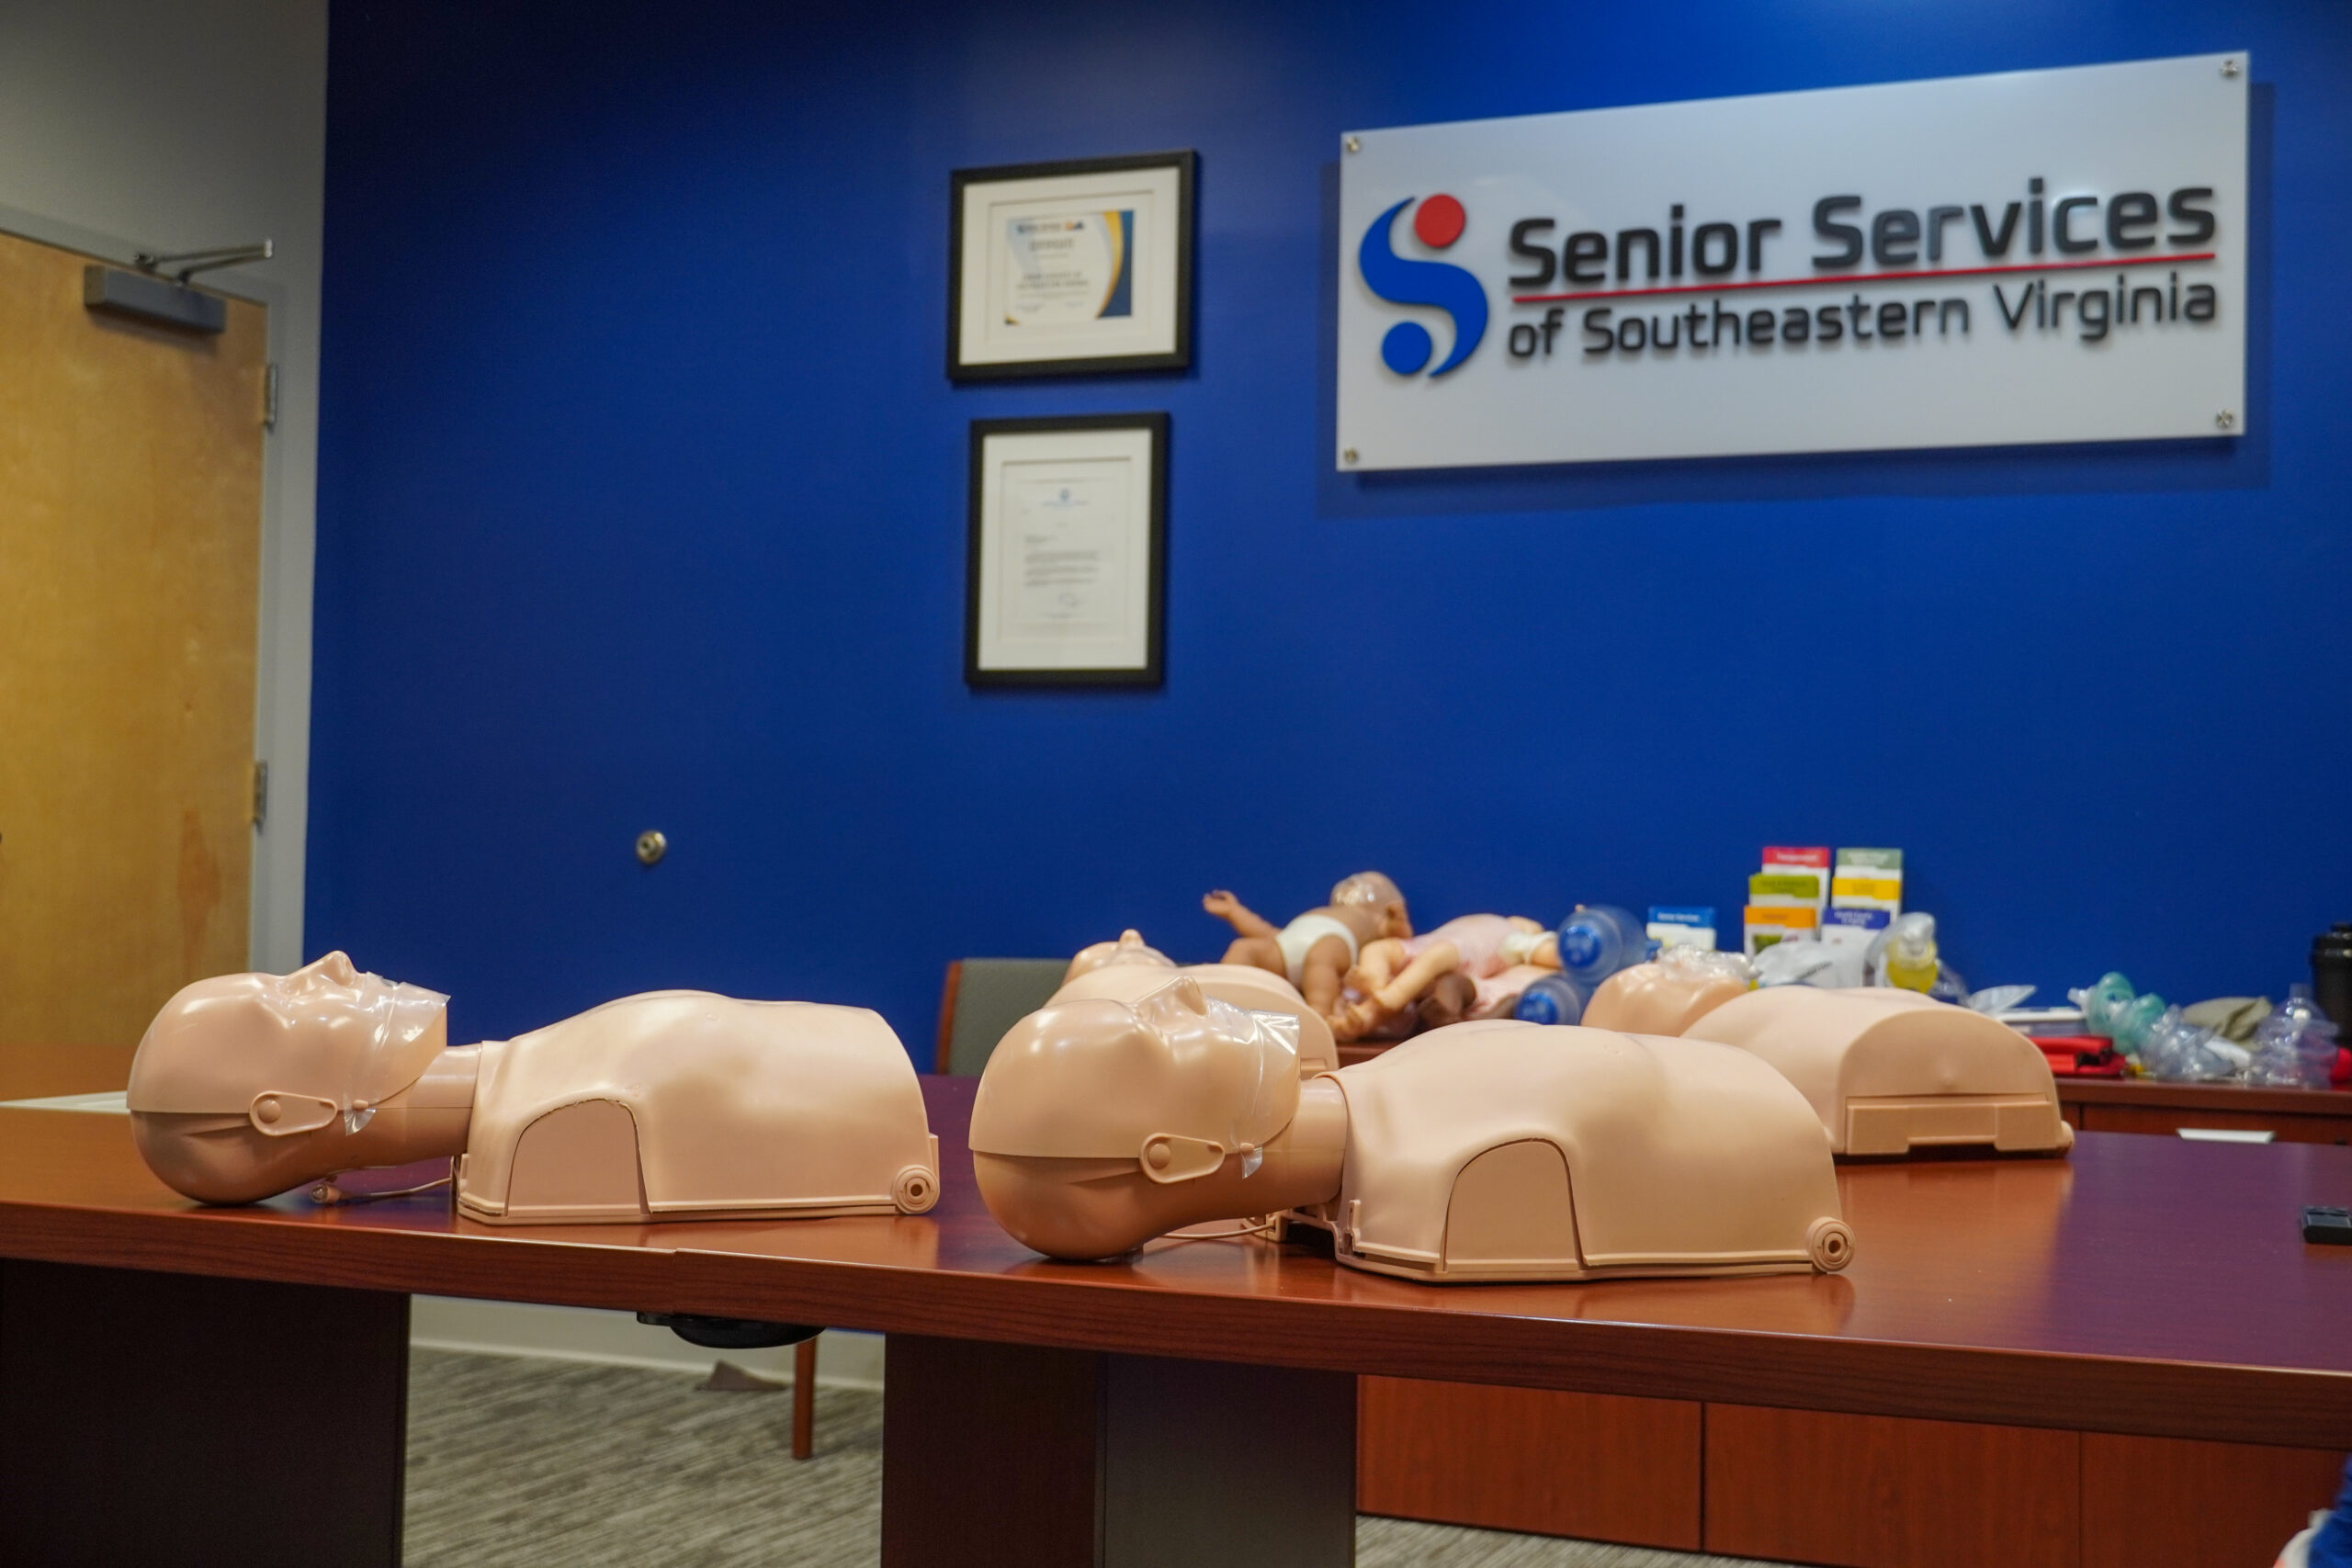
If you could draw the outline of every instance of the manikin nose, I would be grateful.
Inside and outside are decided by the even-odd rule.
[[[346,953],[340,950],[334,950],[316,960],[301,971],[345,987],[356,985],[357,972]]]

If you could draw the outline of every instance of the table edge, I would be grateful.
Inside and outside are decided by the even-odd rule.
[[[2352,1372],[1853,1338],[1758,1329],[1649,1325],[1466,1313],[1393,1303],[1341,1302],[1168,1290],[1112,1279],[1089,1280],[1046,1263],[1033,1275],[1004,1275],[695,1249],[690,1234],[671,1248],[377,1228],[299,1225],[220,1214],[194,1246],[187,1214],[0,1201],[0,1258],[572,1306],[699,1313],[1051,1348],[1154,1355],[1419,1379],[1967,1422],[2312,1448],[2352,1449]],[[592,1278],[582,1278],[582,1249],[597,1251]]]

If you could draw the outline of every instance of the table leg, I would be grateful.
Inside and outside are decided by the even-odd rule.
[[[398,1568],[401,1557],[409,1300],[404,1294],[0,1259],[0,1562],[345,1565]]]
[[[792,1391],[791,1432],[791,1452],[795,1461],[808,1461],[813,1455],[813,1409],[817,1359],[817,1340],[809,1337],[795,1345],[794,1378]]]
[[[971,1568],[1344,1568],[1353,1561],[1356,1380],[1349,1374],[1050,1349],[891,1335],[886,1348],[882,1568],[923,1568],[949,1561]]]

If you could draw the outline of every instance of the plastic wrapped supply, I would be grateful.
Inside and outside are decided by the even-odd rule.
[[[1588,993],[1616,972],[1647,960],[1650,945],[1645,924],[1627,910],[1611,905],[1579,906],[1559,926],[1556,950],[1560,969]]]
[[[2143,1065],[2150,1075],[2165,1081],[2214,1082],[2242,1080],[2251,1065],[2252,1054],[2245,1047],[2221,1038],[2212,1030],[2187,1022],[2177,1007],[2167,1007],[2151,1027],[2143,1048]]]
[[[1575,1026],[1580,1022],[1587,999],[1587,991],[1564,975],[1552,974],[1532,981],[1521,994],[1512,1015],[1520,1021],[1542,1024]]]
[[[1718,976],[1735,979],[1752,988],[1757,983],[1757,966],[1738,953],[1685,946],[1670,946],[1663,949],[1653,962],[1678,977],[1702,978]]]
[[[2259,1085],[2324,1089],[2328,1088],[2337,1052],[2337,1027],[2316,1004],[2309,986],[2298,983],[2291,987],[2289,998],[2255,1027],[2249,1081]]]
[[[1763,948],[1752,961],[1756,987],[1762,988],[1792,985],[1811,985],[1827,988],[1839,988],[1841,982],[1838,971],[1838,954],[1827,945],[1811,938],[1790,938]]]
[[[1919,913],[1905,913],[1891,924],[1888,943],[1883,951],[1882,971],[1883,985],[1926,994],[1932,990],[1940,972],[1933,917]]]
[[[2157,994],[2136,995],[2130,980],[2119,972],[2109,972],[2090,987],[2069,991],[2069,998],[2083,1010],[2086,1032],[2113,1040],[2117,1049],[2137,1065],[2151,1028],[2165,1011],[2165,1000]]]
[[[2158,993],[2135,994],[2129,979],[2112,971],[2089,988],[2068,993],[2084,1010],[2086,1029],[2093,1034],[2108,1037],[2144,1075],[2169,1081],[2230,1081],[2245,1077],[2253,1055],[2246,1048],[2223,1039],[2212,1030],[2188,1021],[2178,1008],[2168,1006]]]
[[[1936,936],[1936,925],[1933,916],[1917,911],[1899,916],[1871,943],[1865,958],[1868,985],[1907,989],[1956,1005],[1966,1005],[1970,992],[1961,974],[1942,958]]]
[[[2037,987],[2030,985],[2007,985],[1983,988],[1968,993],[1963,1004],[1971,1010],[2008,1021],[2004,1016],[2020,1008],[2033,994]]]
[[[2183,1007],[2183,1016],[2188,1022],[2214,1030],[2222,1038],[2241,1043],[2252,1043],[2256,1027],[2274,1011],[2268,998],[2226,997],[2214,998]]]

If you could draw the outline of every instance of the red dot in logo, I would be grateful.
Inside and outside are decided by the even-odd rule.
[[[1439,194],[1429,197],[1420,204],[1413,218],[1413,229],[1418,238],[1430,247],[1442,249],[1452,245],[1463,233],[1467,220],[1462,203],[1449,195]]]

